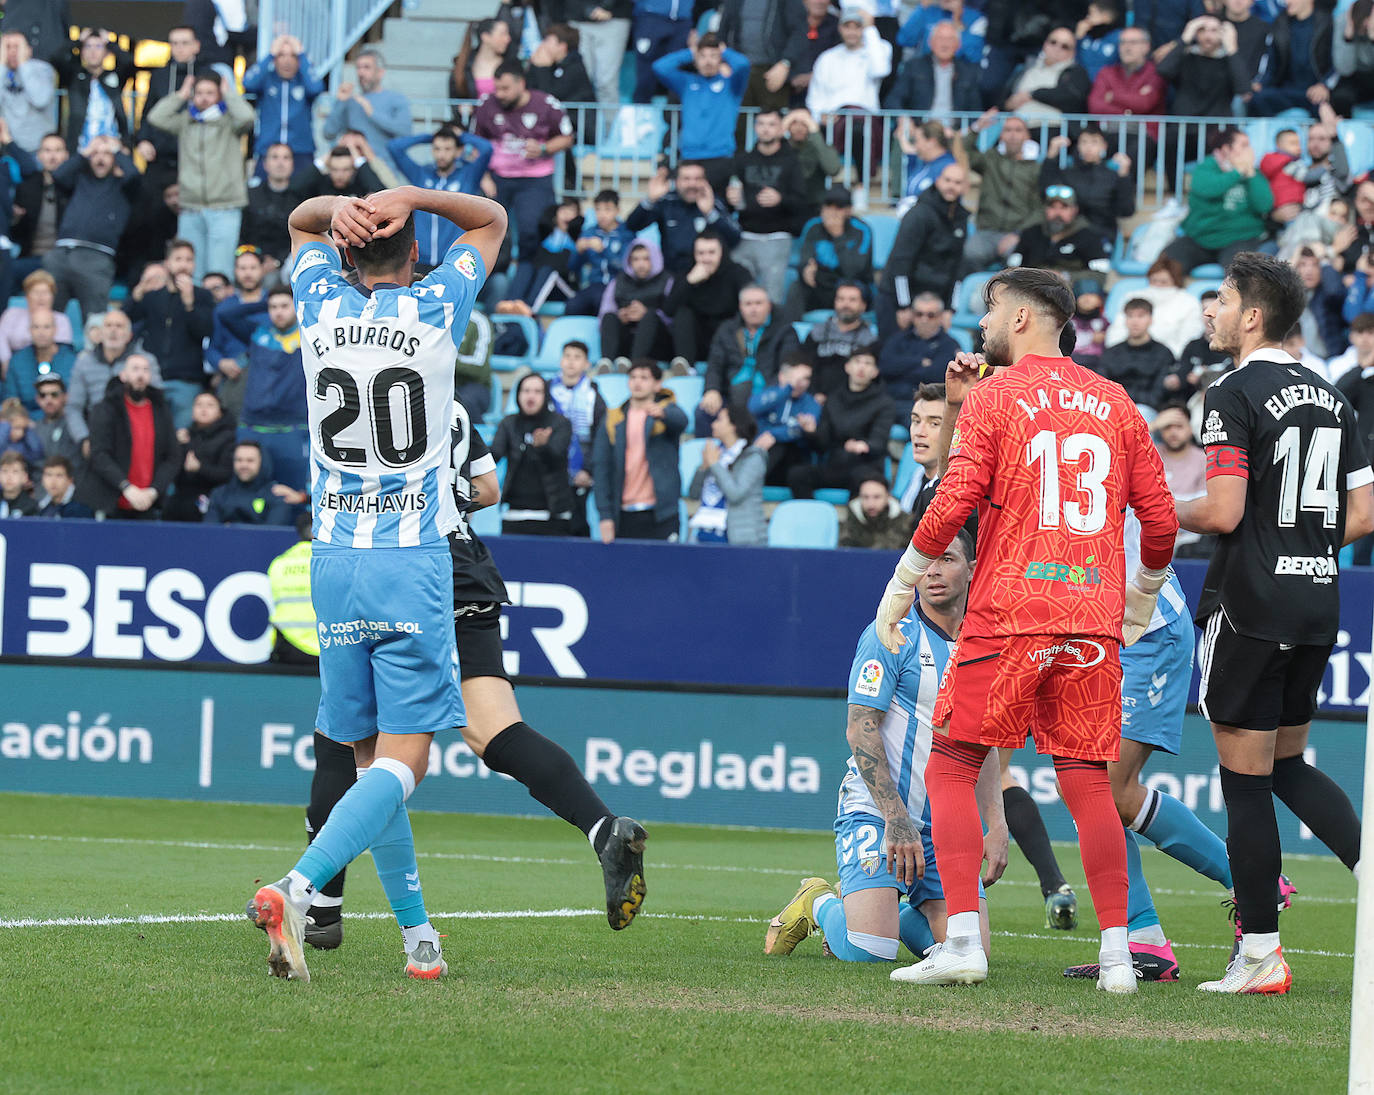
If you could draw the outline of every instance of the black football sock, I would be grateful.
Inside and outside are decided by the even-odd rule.
[[[1010,834],[1037,874],[1043,897],[1055,892],[1066,883],[1052,849],[1044,823],[1036,804],[1028,792],[1017,784],[1003,790],[1004,811]]]
[[[1228,852],[1232,871],[1237,912],[1244,934],[1269,934],[1278,932],[1278,916],[1275,897],[1275,884],[1281,869],[1281,849],[1273,799],[1274,785],[1271,775],[1254,775],[1237,773],[1221,766],[1220,779],[1228,817]]]
[[[600,820],[615,816],[591,787],[567,751],[523,722],[518,722],[501,731],[488,743],[482,759],[490,770],[511,776],[526,786],[532,797],[558,816],[588,835]],[[593,846],[598,856],[610,835],[610,824],[598,826]]]
[[[1341,861],[1346,867],[1353,870],[1360,857],[1361,825],[1350,800],[1342,789],[1326,775],[1306,762],[1302,755],[1275,760],[1273,772],[1273,792]]]
[[[314,736],[314,752],[316,764],[311,785],[310,801],[307,810],[307,827],[308,843],[312,842],[327,820],[334,807],[356,781],[356,760],[351,747],[333,741],[317,731]],[[340,870],[338,874],[318,890],[319,895],[334,900],[330,903],[315,906],[311,914],[318,923],[330,923],[339,918],[345,881],[346,870]]]

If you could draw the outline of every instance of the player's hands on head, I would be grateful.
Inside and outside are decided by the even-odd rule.
[[[372,206],[373,237],[380,239],[387,238],[395,234],[404,225],[406,218],[413,212],[413,205],[402,190],[393,189],[379,192],[369,196],[368,201]]]
[[[377,233],[377,227],[381,220],[376,214],[376,207],[370,199],[356,198],[345,198],[336,207],[330,223],[331,233],[335,240],[346,246],[357,247],[363,246],[372,240]]]

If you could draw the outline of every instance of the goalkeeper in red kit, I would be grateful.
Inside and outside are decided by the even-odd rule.
[[[957,421],[948,470],[880,602],[876,624],[879,639],[893,651],[905,640],[897,628],[912,603],[914,585],[978,507],[978,559],[962,628],[935,705],[933,750],[926,774],[936,856],[949,910],[947,937],[921,963],[892,972],[893,980],[930,984],[975,983],[986,979],[988,967],[978,927],[978,883],[984,840],[973,788],[988,749],[1023,745],[1028,727],[1040,753],[1052,755],[1064,799],[1077,824],[1082,860],[1102,932],[1099,989],[1135,993],[1136,978],[1128,948],[1126,850],[1105,764],[1119,757],[1121,726],[1120,644],[1136,641],[1149,626],[1158,590],[1166,580],[1177,528],[1174,504],[1146,423],[1123,388],[1060,355],[1060,334],[1074,310],[1074,297],[1058,275],[1025,267],[1004,271],[987,283],[982,324],[988,365],[1007,366],[969,392]],[[1142,523],[1141,566],[1127,583],[1122,524],[1129,505]]]

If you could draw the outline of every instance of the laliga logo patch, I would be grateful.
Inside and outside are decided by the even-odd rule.
[[[877,660],[868,660],[860,669],[854,691],[858,694],[874,697],[878,694],[883,675],[883,668]]]
[[[461,275],[471,281],[475,281],[477,277],[476,261],[472,253],[465,251],[455,259],[454,266]]]

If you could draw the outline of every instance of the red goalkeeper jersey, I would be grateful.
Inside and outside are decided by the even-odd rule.
[[[1146,568],[1161,569],[1170,563],[1178,523],[1162,464],[1142,416],[1122,387],[1066,359],[1028,356],[975,387],[963,403],[951,446],[949,468],[911,541],[917,550],[934,557],[948,545],[976,505],[979,510],[977,556],[962,636],[1003,636],[1027,634],[1107,636],[1120,640],[1125,588],[1123,530],[1125,507],[1133,507],[1142,526],[1141,559]]]

